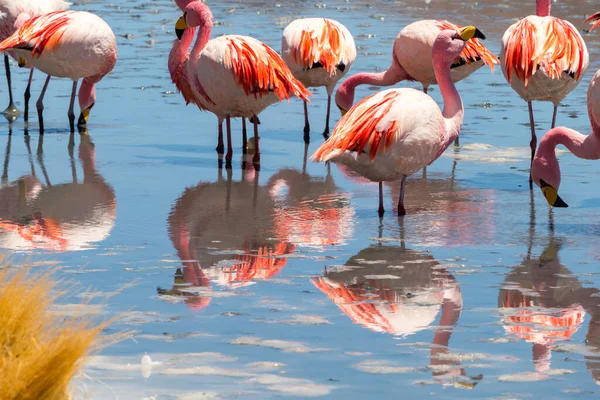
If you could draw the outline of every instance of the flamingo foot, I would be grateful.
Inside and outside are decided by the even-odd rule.
[[[405,216],[406,214],[406,210],[404,206],[403,205],[399,205],[398,208],[398,216]]]
[[[223,143],[219,143],[217,147],[216,148],[217,153],[220,155],[224,154],[224,145]]]
[[[457,147],[459,147],[460,146],[459,141],[459,137],[457,136],[454,142],[454,146]]]
[[[323,137],[326,139],[330,138],[329,137],[329,128],[325,128],[324,132],[323,133]]]
[[[11,122],[15,120],[21,115],[21,111],[17,108],[14,102],[10,102],[6,109],[2,112],[7,119],[7,120],[11,121]]]
[[[385,211],[383,205],[380,205],[378,209],[378,216],[381,218],[383,218]]]

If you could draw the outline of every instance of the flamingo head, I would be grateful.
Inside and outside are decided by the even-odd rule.
[[[354,95],[355,91],[353,86],[351,86],[349,81],[347,80],[341,84],[336,93],[335,99],[336,105],[340,111],[343,117],[352,106],[354,101]]]
[[[454,30],[444,30],[439,33],[433,45],[434,60],[437,53],[442,57],[442,61],[451,65],[454,60],[459,57],[466,45],[467,41],[473,38],[483,39],[487,38],[480,30],[473,26],[467,26]]]
[[[568,206],[558,194],[561,179],[560,168],[556,157],[546,156],[545,146],[540,143],[540,147],[536,154],[531,167],[531,177],[533,182],[540,187],[541,190],[549,205],[555,207],[564,208]],[[553,148],[551,152],[555,152]]]
[[[85,128],[87,124],[91,110],[95,104],[96,98],[95,84],[88,81],[84,79],[81,85],[78,96],[81,113],[79,118],[78,123],[79,128]]]
[[[176,33],[178,38],[181,39],[185,30],[189,27],[212,28],[213,24],[212,22],[213,16],[208,6],[200,1],[192,1],[185,7],[183,16],[176,22]]]
[[[592,25],[590,29],[590,32],[599,26],[600,26],[600,12],[596,12],[583,21],[592,23]]]

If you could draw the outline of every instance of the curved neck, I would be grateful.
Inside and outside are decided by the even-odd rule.
[[[555,148],[559,145],[563,145],[574,155],[578,158],[592,160],[600,159],[600,132],[596,128],[592,134],[586,136],[572,129],[564,127],[557,127],[547,132],[543,137],[540,143],[537,156],[548,159],[555,159]]]
[[[189,58],[189,54],[188,50],[194,38],[197,28],[187,28],[184,33],[181,40],[175,39],[168,59],[168,66],[173,82],[177,83],[180,79],[180,75],[186,73],[184,67]]]
[[[359,73],[354,75],[347,79],[344,83],[348,90],[354,91],[355,87],[362,84],[368,84],[376,86],[391,86],[403,80],[413,80],[400,65],[395,59],[389,69],[380,73]]]
[[[551,6],[551,1],[553,0],[536,0],[536,15],[541,17],[550,16]]]
[[[442,148],[442,152],[457,138],[463,121],[464,112],[462,100],[451,78],[450,71],[450,62],[444,59],[444,55],[433,53],[433,63],[435,74],[444,102],[443,115],[446,121],[446,128],[444,134],[444,142]]]
[[[205,25],[201,27],[195,44],[191,52],[190,56],[195,64],[201,51],[202,51],[210,39],[212,24],[208,25]]]

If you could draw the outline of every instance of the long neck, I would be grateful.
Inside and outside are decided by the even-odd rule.
[[[186,73],[184,68],[189,58],[189,54],[188,50],[194,38],[197,28],[188,28],[184,33],[181,40],[174,40],[172,48],[169,55],[168,64],[169,69],[173,82],[177,83],[180,79],[180,75]]]
[[[356,86],[363,84],[368,84],[376,86],[391,86],[403,80],[412,80],[412,79],[405,70],[401,67],[399,63],[394,59],[392,64],[388,70],[380,73],[358,73],[345,80],[344,84],[348,89],[353,91]]]
[[[198,60],[198,57],[210,39],[212,25],[205,24],[201,27],[195,44],[191,52],[190,56],[194,63]]]
[[[572,129],[564,127],[557,127],[547,132],[542,139],[536,157],[555,160],[555,148],[559,145],[563,145],[574,155],[579,158],[591,160],[600,159],[600,132],[596,128],[593,133],[586,136]]]
[[[536,0],[536,15],[541,17],[550,16],[551,8],[551,1],[553,0]]]
[[[444,102],[443,115],[446,121],[446,127],[444,135],[443,151],[457,138],[460,131],[464,115],[464,111],[461,98],[451,78],[450,71],[450,63],[444,59],[442,55],[434,52],[433,57],[433,62],[435,74]]]

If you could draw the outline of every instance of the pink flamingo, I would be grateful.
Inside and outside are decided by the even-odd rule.
[[[212,14],[208,6],[200,1],[178,0],[178,6],[184,10],[184,15],[176,22],[176,31],[179,41],[174,42],[169,58],[169,68],[172,79],[188,103],[194,103],[202,110],[209,110],[217,116],[219,123],[219,143],[216,151],[223,153],[223,133],[222,124],[225,119],[227,126],[227,146],[226,161],[230,164],[232,157],[232,151],[230,117],[250,118],[254,125],[255,151],[253,161],[257,164],[260,160],[260,154],[258,136],[258,114],[271,104],[289,98],[293,95],[307,101],[311,93],[296,79],[279,55],[269,47],[254,38],[237,35],[226,35],[210,40],[212,25]],[[197,27],[199,28],[198,38],[190,54],[188,51]]]
[[[347,79],[341,84],[336,93],[336,104],[343,116],[353,105],[356,86],[363,84],[379,86],[390,86],[404,80],[419,81],[423,86],[423,90],[426,94],[429,85],[438,83],[431,57],[433,45],[439,33],[444,30],[460,30],[460,26],[446,21],[428,20],[422,20],[410,24],[401,30],[394,42],[392,64],[386,71],[379,73],[362,73],[356,74]],[[452,60],[450,76],[453,82],[457,82],[465,78],[485,64],[492,68],[500,61],[476,38],[469,41],[463,51]]]
[[[34,16],[41,15],[54,11],[68,9],[69,3],[63,0],[0,0],[0,41],[3,41],[14,33],[18,27],[17,22],[17,18],[21,16],[20,23]],[[10,101],[8,107],[2,112],[9,118],[14,119],[18,116],[19,112],[14,103],[12,89],[10,68],[8,54],[4,53],[4,61]],[[33,71],[33,67],[30,72],[28,83],[25,93],[25,111],[24,115],[26,122],[28,118],[28,106],[30,95],[30,86],[32,81]],[[24,66],[25,60],[22,50],[15,50],[8,53],[19,61],[20,66]]]
[[[40,127],[40,133],[43,133],[43,101],[51,76],[69,78],[73,80],[73,85],[68,115],[72,132],[75,123],[74,103],[79,79],[83,79],[78,96],[81,112],[78,122],[79,127],[86,127],[90,112],[96,101],[95,84],[113,69],[117,59],[116,39],[109,25],[99,17],[91,13],[76,11],[57,11],[32,18],[23,23],[17,31],[0,44],[0,51],[16,49],[26,50],[28,54],[27,63],[48,75],[37,103],[38,116]]]
[[[575,27],[567,21],[550,16],[551,0],[536,0],[536,15],[525,17],[507,29],[503,37],[500,57],[503,74],[511,86],[528,104],[531,134],[531,162],[534,159],[537,143],[532,105],[533,100],[552,101],[554,108],[551,128],[555,128],[557,109],[559,104],[579,83],[589,64],[589,56],[583,39]],[[530,187],[532,187],[532,178],[530,174]]]
[[[569,207],[558,194],[561,178],[560,168],[555,153],[555,148],[562,144],[574,155],[579,158],[591,160],[600,159],[600,70],[598,70],[590,82],[587,94],[588,113],[592,129],[592,134],[586,136],[572,129],[565,127],[557,127],[548,131],[541,140],[538,150],[532,162],[531,171],[531,177],[534,183],[540,187],[549,205],[553,207]],[[595,22],[591,29],[600,25],[600,13],[596,13],[587,19],[586,22]]]
[[[358,103],[338,122],[330,138],[313,154],[312,159],[319,162],[332,161],[345,164],[359,174],[373,181],[379,182],[379,217],[384,215],[382,181],[402,180],[398,206],[398,215],[405,215],[404,201],[405,183],[406,178],[435,161],[458,136],[463,120],[464,110],[461,98],[452,80],[450,72],[451,65],[464,49],[468,40],[474,38],[486,39],[484,35],[472,25],[458,30],[454,29],[444,30],[439,33],[433,45],[433,62],[435,73],[444,101],[443,112],[433,99],[425,93],[412,89],[389,89],[367,97]]]
[[[323,18],[305,18],[292,21],[283,31],[282,40],[282,57],[293,73],[295,77],[307,87],[314,87],[325,86],[328,94],[326,125],[323,135],[327,137],[329,133],[329,127],[331,96],[337,82],[347,74],[356,58],[356,47],[352,35],[345,26],[334,20]],[[305,141],[308,142],[310,130],[307,102],[305,100],[304,105],[305,125],[304,129]]]

